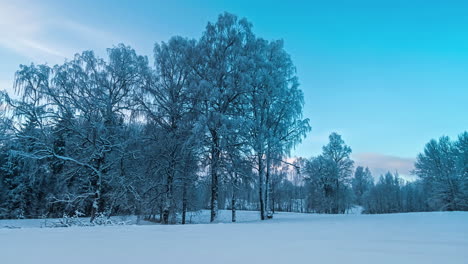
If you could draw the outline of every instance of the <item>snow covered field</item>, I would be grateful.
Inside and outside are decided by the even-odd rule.
[[[425,263],[463,264],[468,262],[468,212],[446,212],[381,215],[316,215],[285,213],[276,214],[275,219],[264,222],[257,221],[257,212],[238,212],[241,222],[234,224],[227,223],[165,226],[155,225],[104,226],[96,227],[46,228],[37,228],[42,220],[0,220],[0,263],[6,264],[27,263],[45,263],[49,264],[62,263],[109,263],[113,264],[128,263],[224,263],[280,263],[284,264],[295,263]],[[225,211],[221,213],[221,221],[229,219],[229,212]],[[23,227],[18,229],[1,228],[5,226]],[[194,217],[207,218],[206,212]]]

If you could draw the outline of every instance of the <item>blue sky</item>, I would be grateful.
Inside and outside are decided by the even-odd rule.
[[[304,142],[296,148],[293,154],[308,157],[318,154],[332,131],[340,133],[353,150],[353,157],[359,165],[369,165],[376,175],[388,170],[408,174],[416,155],[431,138],[447,135],[453,138],[468,128],[468,1],[402,1],[398,0],[386,1],[243,1],[192,1],[172,0],[138,1],[116,0],[112,1],[0,0],[0,89],[10,90],[13,76],[19,64],[40,63],[57,64],[83,50],[92,49],[104,57],[106,48],[122,42],[132,46],[141,54],[151,57],[154,43],[179,35],[196,38],[200,36],[207,22],[214,21],[219,13],[227,11],[252,21],[256,35],[269,39],[284,39],[286,48],[294,60],[305,96],[304,116],[311,120],[313,130]]]

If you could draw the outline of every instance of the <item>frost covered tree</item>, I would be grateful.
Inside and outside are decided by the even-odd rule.
[[[232,214],[231,218],[232,222],[236,222],[237,220],[238,200],[243,187],[253,182],[253,177],[251,161],[246,154],[248,150],[244,144],[244,148],[239,148],[238,145],[232,143],[237,142],[231,138],[236,137],[234,133],[234,135],[230,135],[231,139],[230,143],[226,149],[225,158],[222,165],[225,176],[226,174],[225,181],[227,186],[230,186],[228,193],[230,190],[230,205],[227,207],[230,207]]]
[[[185,39],[181,37],[173,37],[166,43],[156,44],[154,49],[155,65],[155,73],[152,80],[148,85],[142,86],[142,92],[136,96],[140,110],[148,121],[146,125],[148,134],[145,141],[152,148],[146,157],[152,167],[149,180],[154,183],[155,177],[162,177],[159,183],[162,187],[154,194],[161,195],[161,222],[166,224],[170,221],[174,222],[177,205],[183,203],[174,197],[178,188],[185,189],[189,183],[186,178],[194,175],[195,169],[187,171],[187,168],[195,166],[196,140],[192,132],[194,124],[193,120],[197,119],[195,91],[191,85],[192,71],[190,60],[195,48],[195,41]],[[187,194],[183,190],[181,194]]]
[[[376,185],[369,190],[364,196],[363,200],[364,209],[364,213],[369,213],[373,214],[380,213],[393,213],[402,212],[401,185],[402,187],[403,183],[401,179],[397,174],[393,175],[393,174],[389,172],[380,177]]]
[[[413,173],[420,178],[412,182],[405,182],[396,174],[388,173],[380,178],[378,183],[362,196],[362,204],[364,208],[364,213],[388,213],[405,212],[436,211],[445,210],[449,211],[460,210],[468,210],[467,205],[468,197],[466,191],[466,174],[467,132],[461,133],[456,141],[452,141],[446,136],[439,138],[439,140],[431,140],[425,147],[424,152],[418,155]]]
[[[343,213],[351,207],[351,201],[352,195],[350,186],[353,166],[354,162],[350,158],[351,148],[345,144],[340,135],[336,133],[332,133],[329,137],[329,143],[323,147],[323,154],[311,159],[307,164],[304,171],[307,177],[309,193],[309,210],[325,213]]]
[[[430,202],[434,209],[439,210],[446,210],[450,211],[459,210],[466,210],[467,201],[466,190],[466,156],[467,146],[466,142],[467,134],[466,132],[459,136],[458,142],[453,142],[447,136],[442,137],[438,140],[431,140],[425,147],[424,152],[418,155],[415,167],[414,174],[420,177],[427,186],[430,193]]]
[[[400,189],[401,197],[400,195],[401,201],[401,212],[416,212],[433,211],[429,205],[428,200],[428,193],[424,184],[421,180],[417,180],[413,182],[406,182]]]
[[[221,171],[222,154],[226,145],[226,136],[231,133],[236,133],[242,123],[243,116],[241,111],[242,107],[242,96],[249,87],[248,81],[245,77],[245,73],[249,68],[249,59],[247,55],[247,46],[253,37],[251,30],[251,24],[244,19],[239,19],[234,15],[226,13],[219,16],[216,23],[208,23],[205,31],[197,44],[197,55],[192,65],[193,70],[197,77],[198,87],[200,98],[200,116],[197,123],[199,130],[204,131],[209,164],[211,180],[211,197],[210,206],[212,222],[216,220],[218,209],[219,184]]]
[[[3,99],[4,106],[11,111],[11,115],[7,118],[3,117],[2,123],[8,122],[10,126],[8,130],[10,137],[4,144],[6,159],[1,168],[3,176],[3,184],[6,189],[5,208],[8,212],[7,216],[12,217],[36,217],[43,214],[47,203],[47,195],[54,192],[50,189],[55,187],[50,181],[48,171],[47,162],[43,160],[36,160],[27,158],[41,148],[41,144],[47,137],[48,133],[44,128],[43,124],[47,118],[47,109],[44,94],[39,91],[47,85],[50,69],[46,66],[32,66],[29,68],[23,66],[16,76],[23,74],[29,76],[29,81],[23,92],[16,82],[16,90],[19,98],[13,101],[8,95],[4,94]]]
[[[331,187],[334,191],[334,203],[332,212],[337,213],[343,213],[349,206],[349,188],[350,180],[354,163],[350,158],[351,148],[345,144],[340,135],[336,133],[332,133],[329,137],[330,143],[323,147],[323,156],[327,159],[331,161],[333,171],[332,180],[333,182]]]
[[[256,159],[259,183],[259,199],[261,219],[265,219],[265,210],[272,218],[270,205],[271,187],[271,171],[274,166],[281,166],[283,159],[289,152],[310,130],[308,119],[302,119],[302,110],[304,102],[302,91],[298,88],[299,86],[295,68],[289,55],[284,49],[282,41],[275,41],[271,42],[258,38],[254,44],[253,68],[249,75],[251,82],[251,88],[248,95],[248,110],[251,121],[250,136],[250,143]]]
[[[461,206],[464,210],[468,210],[468,132],[466,131],[459,135],[458,140],[455,144],[455,148],[457,149],[457,171],[460,176],[462,184],[462,199]]]
[[[92,222],[97,216],[131,212],[164,223],[186,222],[186,211],[209,207],[211,211],[211,222],[216,220],[218,208],[232,208],[234,221],[236,209],[260,210],[262,220],[274,210],[273,193],[286,194],[290,199],[299,199],[295,187],[286,176],[274,191],[272,177],[276,177],[290,151],[310,130],[308,119],[302,119],[303,95],[299,87],[294,66],[281,41],[268,41],[254,36],[250,22],[224,12],[215,23],[208,23],[205,31],[197,41],[177,36],[154,46],[154,67],[150,66],[146,57],[140,56],[131,48],[122,44],[108,50],[108,58],[100,59],[91,50],[76,54],[73,59],[56,66],[38,65],[21,66],[15,77],[16,99],[12,99],[5,93],[1,94],[1,110],[8,104],[10,117],[1,116],[0,161],[1,199],[1,213],[7,217],[37,217],[41,215],[57,217],[67,214],[83,214],[91,217]]]
[[[367,192],[373,187],[374,183],[372,175],[370,171],[366,166],[365,170],[362,166],[358,166],[355,171],[354,176],[352,180],[352,188],[354,193],[355,199],[357,205],[362,205],[362,199],[363,195]]]
[[[136,55],[135,51],[128,47],[121,45],[108,50],[109,60],[105,61],[96,57],[93,52],[85,52],[76,55],[74,59],[52,69],[44,65],[22,66],[16,77],[16,86],[24,101],[16,105],[18,121],[28,116],[28,120],[32,120],[35,128],[41,131],[34,136],[21,136],[26,128],[22,128],[16,136],[30,140],[31,151],[19,151],[20,155],[26,158],[38,160],[52,160],[61,167],[55,174],[61,174],[60,183],[68,187],[55,198],[57,203],[64,203],[71,208],[79,207],[89,210],[92,222],[98,214],[111,212],[119,202],[119,191],[127,188],[119,161],[129,154],[125,151],[128,140],[126,136],[126,114],[131,104],[130,100],[132,92],[145,82],[144,74],[147,70],[147,58]],[[32,105],[36,110],[31,114],[22,110],[26,99],[35,101]],[[41,116],[36,114],[43,111]]]

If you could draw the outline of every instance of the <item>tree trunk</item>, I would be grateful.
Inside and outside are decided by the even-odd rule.
[[[182,201],[182,224],[186,224],[186,220],[187,204],[187,184],[185,181],[183,187],[183,191],[182,196],[183,194]]]
[[[232,211],[232,222],[236,222],[236,199],[234,196],[232,198],[231,205],[232,209],[231,207]]]
[[[271,205],[273,215],[275,212],[275,206],[276,202],[275,197],[275,191],[274,186],[276,186],[272,184],[271,187],[271,195],[272,205]]]
[[[457,207],[455,189],[453,182],[449,174],[446,174],[445,176],[449,185],[449,191],[450,201],[448,201],[448,211],[453,211],[457,210]]]
[[[135,223],[140,224],[141,218],[141,203],[139,200],[135,209],[135,213],[137,216],[137,222]]]
[[[165,197],[161,196],[158,200],[160,201],[158,201],[159,215],[159,223],[162,223],[164,208],[164,202],[163,198]]]
[[[90,218],[90,222],[93,223],[98,214],[101,212],[101,202],[102,180],[102,176],[99,170],[100,165],[99,161],[98,173],[96,173],[95,192],[92,206]]]
[[[258,154],[258,160],[259,168],[258,166],[259,174],[259,196],[260,212],[260,216],[261,220],[265,220],[265,216],[263,188],[263,181],[264,167],[262,154]]]
[[[265,183],[266,187],[265,198],[265,205],[267,216],[267,218],[272,218],[273,216],[273,214],[271,210],[270,199],[271,192],[270,185],[270,155],[268,150],[266,157],[266,170]]]
[[[94,196],[91,212],[90,219],[90,221],[92,224],[100,211],[99,204],[100,206],[100,188],[98,188],[95,193]]]
[[[340,213],[340,194],[339,185],[339,181],[340,180],[336,179],[336,193],[335,208],[335,212],[336,214]]]
[[[211,206],[210,204],[211,213],[210,222],[212,222],[216,221],[218,212],[218,169],[220,156],[219,141],[216,132],[212,132],[213,141],[213,145],[211,151],[211,176],[212,180],[211,185]]]
[[[234,178],[232,189],[231,205],[232,215],[232,222],[236,222],[236,207],[237,189],[237,173],[235,173]]]
[[[172,212],[173,196],[173,185],[175,169],[174,163],[176,163],[172,160],[171,162],[170,171],[169,170],[166,186],[166,190],[164,200],[164,204],[162,217],[163,217],[161,220],[162,224],[169,224],[169,219]]]

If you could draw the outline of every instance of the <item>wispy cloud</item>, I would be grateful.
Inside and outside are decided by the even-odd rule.
[[[388,155],[383,154],[379,153],[357,153],[352,155],[352,158],[356,161],[356,166],[360,166],[369,167],[373,175],[376,179],[381,175],[389,171],[393,173],[398,172],[400,176],[407,180],[416,180],[415,176],[411,175],[411,171],[414,167],[415,158],[407,158]]]
[[[66,37],[81,40],[78,42],[107,42],[102,45],[108,45],[113,39],[111,35],[107,33],[58,15],[54,12],[45,9],[34,1],[10,1],[0,0],[0,48],[5,48],[39,63],[47,62],[51,64],[62,62],[66,57],[70,57],[81,48],[80,43],[74,43]],[[67,36],[60,39],[56,38],[63,33]]]
[[[47,29],[47,21],[43,18],[43,14],[39,8],[30,3],[27,4],[28,8],[24,8],[27,3],[20,1],[16,2],[10,1],[2,1],[0,11],[0,46],[13,51],[25,57],[36,59],[40,57],[44,58],[44,55],[48,57],[53,56],[55,60],[58,57],[62,59],[64,58],[63,54],[59,50],[48,43],[39,40],[41,36]]]

